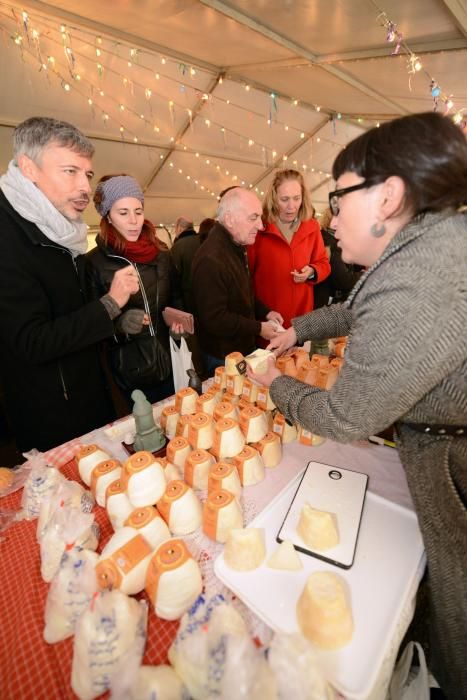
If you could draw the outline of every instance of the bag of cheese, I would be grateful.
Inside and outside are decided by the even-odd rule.
[[[44,581],[50,582],[59,569],[61,558],[65,551],[73,546],[80,546],[86,549],[96,550],[100,534],[98,525],[94,521],[94,514],[84,513],[79,509],[70,506],[60,505],[51,517],[40,542],[41,566],[41,574]]]
[[[22,509],[21,515],[23,519],[32,520],[39,516],[41,503],[56,487],[58,482],[64,482],[66,479],[56,468],[48,466],[44,455],[36,450],[33,450],[25,455],[31,465],[31,470],[24,486],[21,503]]]
[[[55,511],[60,507],[74,507],[80,510],[84,513],[90,513],[95,505],[95,500],[91,492],[86,490],[78,483],[74,481],[64,479],[57,481],[53,488],[50,490],[42,501],[40,506],[37,529],[37,540],[40,541],[46,529],[48,523]]]

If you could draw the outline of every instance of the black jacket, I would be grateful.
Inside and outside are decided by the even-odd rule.
[[[23,451],[35,448],[44,451],[103,425],[113,418],[113,411],[98,355],[98,342],[113,333],[113,323],[100,300],[87,301],[85,294],[84,256],[73,257],[68,250],[52,242],[33,224],[22,218],[12,207],[0,190],[0,345],[1,371],[8,413],[19,450]]]
[[[325,280],[315,285],[314,290],[314,304],[313,308],[317,309],[328,304],[331,297],[333,303],[338,303],[345,300],[353,287],[361,276],[361,268],[353,265],[348,265],[342,260],[341,253],[336,240],[326,229],[322,229],[321,232],[331,266],[331,273]]]
[[[183,306],[186,311],[193,312],[192,289],[192,265],[193,259],[200,246],[201,242],[200,236],[192,229],[187,229],[180,234],[175,240],[170,252],[171,256],[180,278],[182,290]]]

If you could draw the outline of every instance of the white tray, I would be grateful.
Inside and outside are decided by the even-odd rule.
[[[367,491],[353,568],[346,570],[298,552],[304,567],[299,571],[279,571],[263,565],[252,572],[242,573],[234,571],[226,565],[222,554],[216,559],[214,569],[217,576],[228,587],[272,629],[289,633],[298,631],[295,612],[296,602],[310,573],[320,570],[332,571],[346,579],[349,587],[355,628],[353,637],[349,644],[335,652],[317,650],[321,668],[326,678],[338,691],[351,700],[363,700],[370,693],[394,633],[397,622],[411,592],[422,576],[425,564],[424,548],[416,517],[413,512]],[[255,520],[250,523],[250,527],[264,528],[267,553],[266,561],[277,547],[276,536],[300,480],[300,473],[262,512]]]

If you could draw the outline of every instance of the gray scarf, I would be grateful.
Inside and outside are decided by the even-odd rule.
[[[11,205],[23,218],[35,224],[48,239],[70,250],[74,257],[87,251],[87,228],[86,224],[69,220],[61,214],[45,195],[27,178],[23,176],[19,168],[12,159],[9,164],[7,172],[0,179],[0,188]]]

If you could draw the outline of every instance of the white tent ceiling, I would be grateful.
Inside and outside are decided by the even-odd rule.
[[[191,216],[196,223],[215,212],[217,192],[234,183],[254,187],[261,199],[275,167],[298,167],[304,174],[318,213],[326,206],[332,163],[340,148],[357,134],[383,120],[408,113],[434,109],[433,86],[438,109],[467,120],[467,5],[465,0],[243,0],[101,0],[59,0],[46,3],[30,0],[21,4],[0,1],[0,172],[4,171],[11,156],[12,128],[31,115],[55,116],[72,122],[92,138],[96,148],[94,163],[97,180],[102,174],[126,172],[135,176],[145,188],[147,217],[170,228],[178,215]],[[88,224],[97,224],[98,217],[91,205],[86,214]]]

